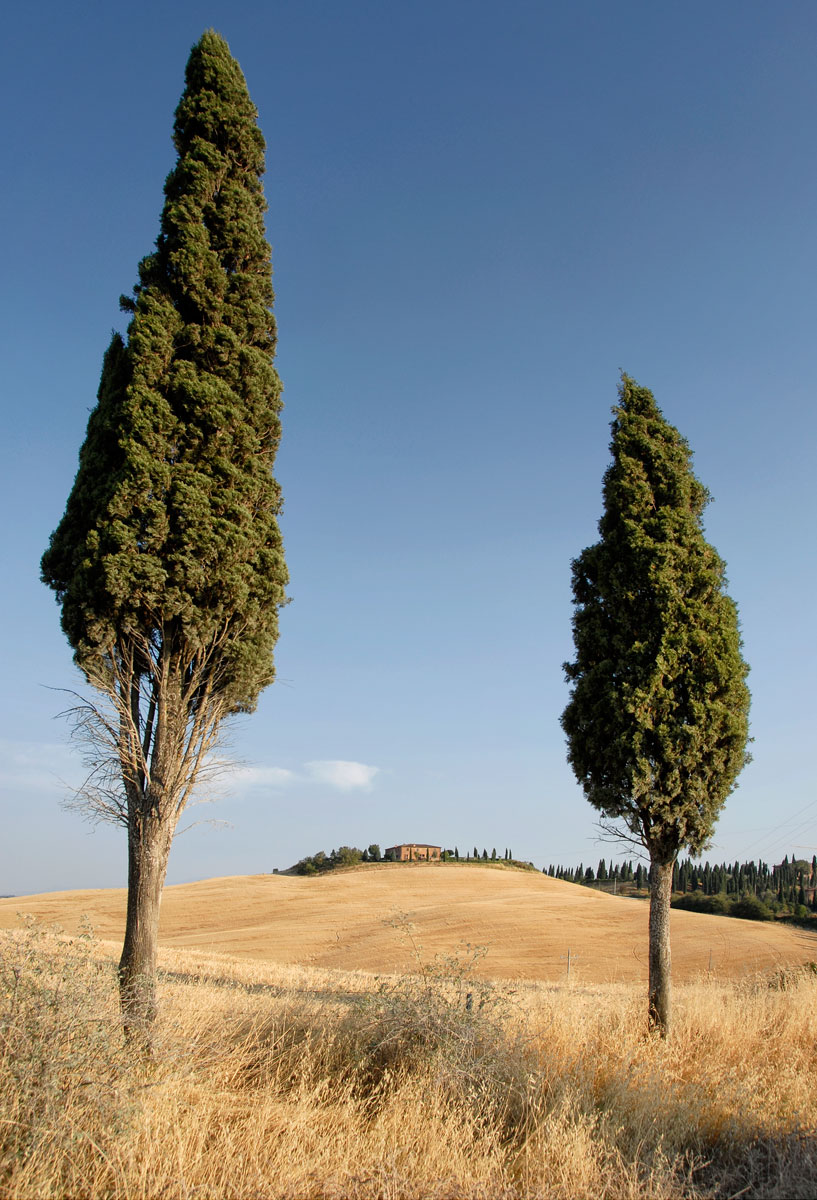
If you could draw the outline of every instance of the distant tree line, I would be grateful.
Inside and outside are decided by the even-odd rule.
[[[443,852],[443,856],[447,861],[468,862],[500,861],[516,863],[511,848],[505,848],[501,856],[495,847],[489,852],[485,847],[480,852],[476,844],[472,850],[464,855],[460,854],[458,847]]]
[[[687,859],[678,863],[674,891],[681,894],[675,898],[675,906],[714,912],[726,911],[727,915],[731,915],[762,919],[779,915],[806,918],[817,911],[817,854],[810,860],[784,857],[782,863],[770,866],[762,861],[696,865]]]
[[[345,867],[357,865],[363,862],[382,862],[381,850],[378,844],[374,843],[362,850],[356,847],[342,846],[338,850],[332,849],[330,853],[320,850],[313,855],[305,857],[295,864],[293,870],[297,873],[303,875],[312,875],[329,871],[339,867]]]
[[[569,882],[585,884],[606,883],[630,883],[638,890],[647,886],[649,875],[647,868],[641,862],[634,868],[632,862],[610,864],[609,868],[602,857],[596,871],[589,865],[585,868],[582,862],[575,868],[551,865],[543,871],[546,875]]]
[[[369,862],[396,861],[394,853],[382,854],[379,844],[373,843],[363,850],[357,847],[343,846],[336,850],[332,849],[329,854],[321,850],[298,861],[292,869],[297,873],[303,875],[312,875],[329,871],[339,867],[347,867]],[[528,863],[515,861],[511,848],[506,848],[500,857],[494,847],[489,853],[486,847],[480,852],[475,845],[472,853],[461,856],[457,846],[452,849],[444,849],[441,853],[441,861],[462,862],[495,862],[502,861],[525,867],[531,867]]]
[[[784,857],[782,863],[771,866],[761,860],[718,864],[696,863],[688,858],[675,861],[672,880],[673,907],[753,919],[770,919],[776,916],[791,916],[802,919],[817,913],[817,854],[810,860]],[[612,890],[619,884],[624,891],[639,891],[648,889],[650,880],[649,868],[640,863],[634,868],[632,862],[607,864],[602,857],[596,870],[582,864],[575,868],[550,865],[544,873],[565,881]]]

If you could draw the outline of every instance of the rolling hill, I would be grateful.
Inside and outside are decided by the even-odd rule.
[[[489,948],[479,970],[494,978],[558,980],[565,977],[569,949],[574,980],[592,982],[646,980],[648,906],[643,900],[615,897],[534,873],[470,865],[417,863],[369,865],[313,877],[270,875],[219,878],[165,888],[159,937],[162,946],[204,950],[243,959],[376,972],[411,970],[418,962],[409,931],[426,961],[438,954],[456,953],[465,943]],[[674,910],[671,917],[674,979],[694,979],[709,970],[726,977],[817,959],[817,935],[791,928]],[[124,927],[125,889],[60,892],[0,900],[0,928],[14,927],[24,912],[73,932],[86,913],[99,939],[121,941]]]

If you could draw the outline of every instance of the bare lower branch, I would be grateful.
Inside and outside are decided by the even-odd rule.
[[[187,832],[202,825],[206,825],[214,829],[229,829],[233,828],[232,822],[222,819],[217,819],[205,818],[201,820],[194,821],[178,830],[177,828],[175,836],[178,837]]]
[[[229,710],[221,695],[218,649],[228,635],[228,629],[219,630],[212,642],[183,660],[161,632],[124,634],[102,659],[98,670],[88,679],[100,693],[99,701],[70,691],[78,702],[63,714],[72,722],[72,737],[78,742],[89,775],[65,804],[91,820],[127,825],[136,813],[150,813],[173,828],[201,785],[210,787],[222,768],[211,757]]]
[[[600,832],[599,840],[610,844],[623,843],[635,848],[639,857],[649,858],[648,850],[642,837],[634,833],[627,827],[622,828],[611,820],[600,819],[595,826]]]

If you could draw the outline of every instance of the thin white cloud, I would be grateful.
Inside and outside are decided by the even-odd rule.
[[[319,784],[345,792],[356,790],[368,791],[379,771],[378,767],[350,760],[314,760],[306,763],[298,770],[266,765],[244,766],[235,767],[228,772],[228,784],[237,791],[260,787],[272,788],[277,790],[312,784]]]
[[[358,789],[368,790],[379,771],[377,767],[354,761],[340,760],[319,760],[306,763],[306,768],[311,778],[317,782],[324,783],[343,791]]]
[[[288,769],[272,766],[247,766],[237,768],[230,773],[231,779],[239,787],[265,786],[270,787],[284,787],[298,781],[296,773]]]

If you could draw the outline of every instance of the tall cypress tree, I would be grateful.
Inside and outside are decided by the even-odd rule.
[[[280,436],[281,384],[272,363],[276,344],[270,254],[264,231],[264,142],[242,73],[221,36],[208,30],[191,50],[173,131],[178,160],[167,179],[157,248],[139,264],[139,284],[121,306],[132,313],[126,341],[115,335],[105,357],[97,404],[90,417],[74,485],[63,517],[42,560],[42,580],[55,590],[77,665],[104,699],[78,710],[94,746],[97,787],[89,796],[99,815],[124,824],[128,837],[128,907],[120,980],[124,1012],[131,1027],[152,1020],[159,906],[173,834],[226,716],[254,710],[260,691],[274,678],[273,655],[287,575],[277,520],[282,496],[271,472]],[[106,772],[112,762],[119,773],[118,787]]]
[[[704,537],[702,515],[709,496],[691,469],[691,452],[685,439],[664,419],[651,393],[624,375],[612,424],[612,462],[604,477],[604,510],[599,525],[600,539],[573,562],[575,660],[564,667],[573,690],[561,721],[568,740],[568,758],[589,802],[644,845],[650,856],[649,1024],[666,1035],[670,1024],[670,966],[669,911],[673,864],[682,847],[697,855],[705,843],[746,759],[749,696],[735,604],[725,592],[725,565]]]

